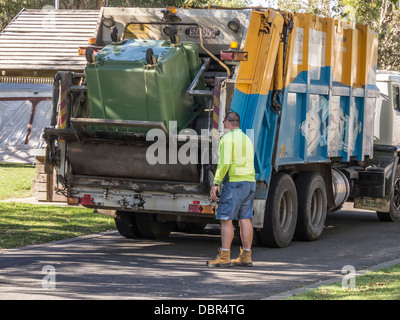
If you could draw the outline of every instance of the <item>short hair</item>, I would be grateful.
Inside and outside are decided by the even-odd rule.
[[[229,111],[225,116],[225,120],[229,121],[230,122],[240,122],[240,118],[239,114],[233,111]]]

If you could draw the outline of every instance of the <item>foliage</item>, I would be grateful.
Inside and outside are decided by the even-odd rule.
[[[248,6],[249,4],[249,0],[185,0],[185,5],[202,6],[215,6],[239,8]]]
[[[397,53],[400,52],[400,12],[399,8],[396,4],[398,0],[340,0],[337,11],[342,18],[346,18],[357,23],[369,25],[373,31],[377,32],[379,36],[378,61],[378,68],[384,70],[396,70],[400,71],[400,55]]]
[[[330,0],[310,0],[306,1],[296,0],[277,0],[278,8],[289,11],[294,12],[305,12],[327,17],[331,16],[330,4]]]

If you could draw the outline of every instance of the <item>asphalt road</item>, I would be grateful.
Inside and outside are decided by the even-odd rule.
[[[400,223],[380,222],[374,213],[363,211],[356,211],[346,204],[343,211],[329,214],[323,235],[318,241],[312,242],[293,241],[289,247],[281,249],[255,247],[253,251],[254,266],[250,268],[237,267],[224,269],[207,267],[205,261],[215,257],[219,241],[219,231],[215,226],[207,227],[206,234],[192,235],[181,233],[173,233],[167,241],[133,240],[125,239],[115,231],[41,245],[8,250],[0,250],[0,299],[176,299],[264,299],[291,290],[342,275],[342,266],[351,265],[357,270],[365,269],[384,262],[400,258]],[[233,256],[238,253],[240,243],[236,241],[233,247]]]

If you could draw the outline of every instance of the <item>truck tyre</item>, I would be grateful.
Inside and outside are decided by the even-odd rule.
[[[391,191],[390,202],[390,211],[388,212],[377,212],[378,218],[382,221],[392,221],[390,222],[400,221],[400,165],[397,165],[396,169],[396,173],[394,179],[393,187]]]
[[[141,236],[139,232],[137,227],[135,213],[133,212],[129,212],[117,211],[116,214],[115,221],[116,227],[119,233],[123,236],[130,239],[138,238]]]
[[[157,221],[157,218],[155,214],[145,213],[136,213],[136,221],[139,231],[144,238],[162,240],[167,238],[171,232],[174,226],[174,222],[161,222]]]
[[[272,177],[267,201],[266,206],[263,229],[259,233],[259,237],[261,245],[277,248],[282,248],[289,245],[293,237],[296,225],[297,217],[298,205],[296,188],[293,180],[290,175],[283,173],[277,173]]]
[[[321,234],[322,234],[327,214],[327,195],[325,182],[321,175],[317,172],[312,172],[309,171],[305,172],[301,172],[297,178],[295,183],[297,191],[298,201],[298,212],[297,223],[294,238],[297,240],[313,241],[318,239]]]

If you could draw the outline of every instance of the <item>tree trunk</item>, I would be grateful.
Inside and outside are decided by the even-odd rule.
[[[69,4],[68,9],[87,9],[87,0],[69,0]]]
[[[106,0],[97,0],[96,9],[99,9],[104,6]]]

